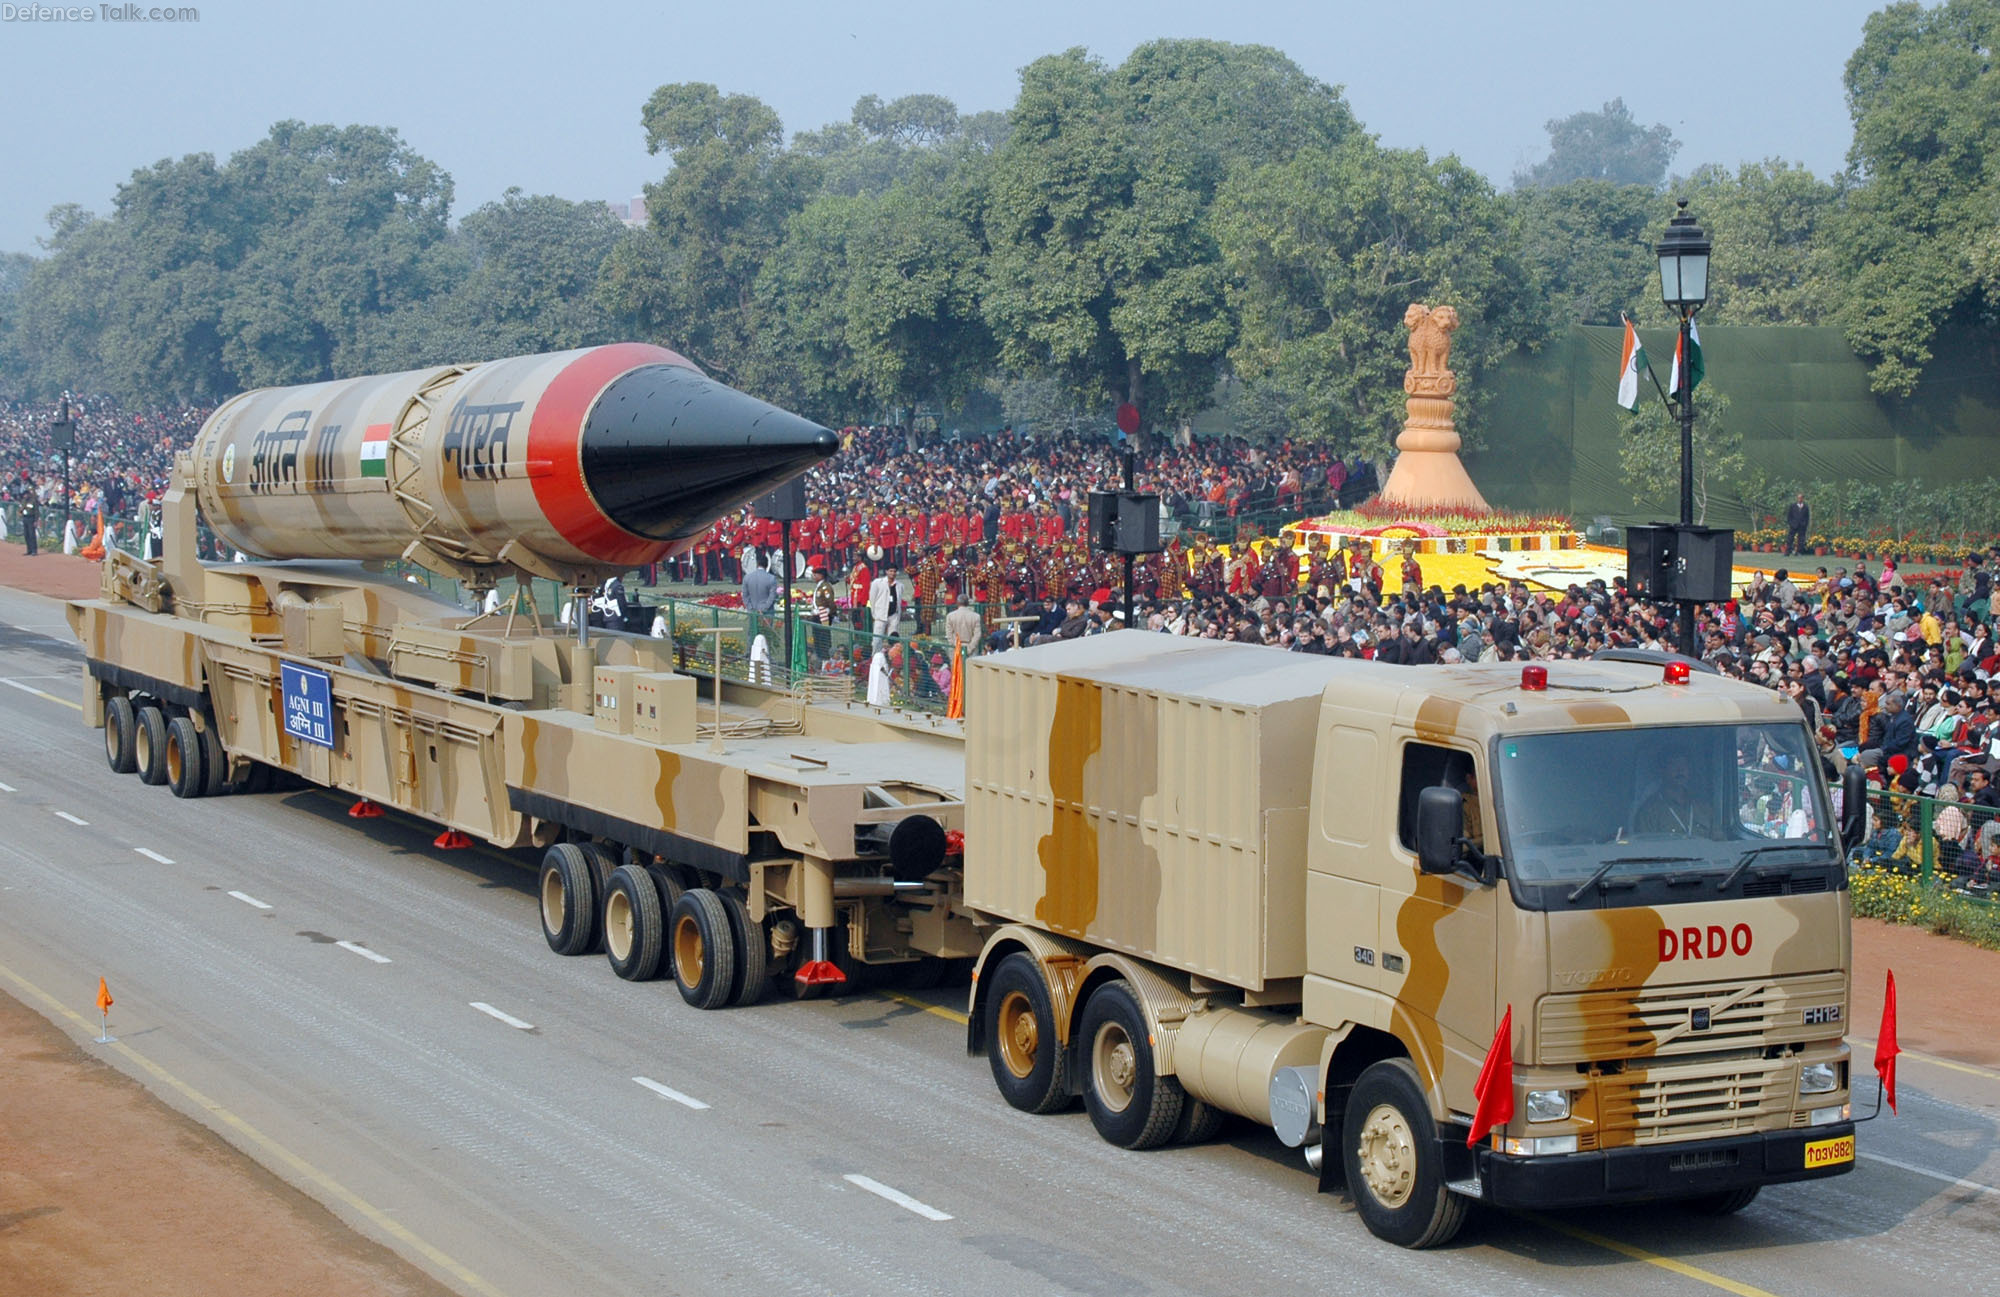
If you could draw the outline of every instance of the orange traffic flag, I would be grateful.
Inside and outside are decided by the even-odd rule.
[[[101,975],[99,989],[96,1000],[96,1004],[100,1011],[101,1016],[108,1014],[108,1010],[115,1003],[108,990],[108,986],[105,980]]]
[[[1896,1034],[1897,1004],[1893,970],[1888,970],[1884,1007],[1875,1050],[1873,1065],[1880,1079],[1884,1096],[1893,1114],[1898,1110],[1895,1092],[1896,1059],[1900,1051]]]
[[[949,719],[962,719],[964,715],[964,642],[955,640],[950,682],[945,715]]]
[[[1498,1027],[1474,1087],[1476,1107],[1466,1144],[1473,1149],[1493,1129],[1510,1121],[1514,1113],[1511,1030],[1511,1004]]]

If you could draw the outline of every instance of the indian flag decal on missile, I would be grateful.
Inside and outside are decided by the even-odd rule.
[[[386,478],[387,455],[390,436],[390,424],[368,425],[364,431],[360,454],[360,473],[363,478]]]

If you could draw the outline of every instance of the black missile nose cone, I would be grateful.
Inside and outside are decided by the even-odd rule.
[[[581,435],[580,456],[585,485],[607,517],[629,531],[654,540],[677,540],[700,534],[717,516],[771,489],[840,450],[839,434],[675,364],[656,364],[632,370],[611,383],[592,406]]]

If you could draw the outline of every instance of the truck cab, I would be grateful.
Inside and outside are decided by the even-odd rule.
[[[1414,1246],[1455,1225],[1453,1196],[1527,1208],[1675,1198],[1715,1212],[1740,1208],[1764,1184],[1849,1171],[1853,1156],[1845,1026],[1851,957],[1844,858],[1815,747],[1797,708],[1769,691],[1666,663],[1558,662],[1444,667],[1328,686],[1321,706],[1307,883],[1307,963],[1301,1016],[1328,1027],[1319,1121],[1342,1140],[1344,1158],[1325,1172],[1344,1177],[1371,1229]],[[1505,1048],[1511,1068],[1510,1116],[1479,1140],[1468,1140],[1489,1052]]]

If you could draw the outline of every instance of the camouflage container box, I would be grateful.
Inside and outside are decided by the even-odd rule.
[[[1146,958],[1205,978],[1255,991],[1305,972],[1305,839],[1317,717],[1331,660],[1228,643],[1135,633],[1119,633],[974,659],[968,681],[965,896],[976,910]]]

